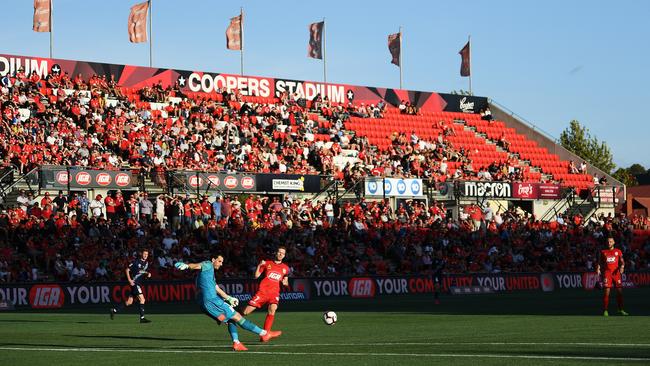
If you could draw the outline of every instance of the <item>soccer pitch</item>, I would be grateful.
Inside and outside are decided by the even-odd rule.
[[[625,293],[629,317],[615,316],[616,301],[612,298],[609,318],[600,317],[600,292],[568,291],[549,293],[517,293],[493,295],[443,296],[441,305],[434,305],[431,296],[399,296],[369,300],[336,300],[281,304],[274,327],[285,334],[265,345],[247,331],[240,330],[240,338],[250,351],[234,354],[226,329],[198,312],[193,305],[177,307],[147,304],[148,316],[154,323],[140,324],[134,309],[118,315],[112,322],[104,308],[81,314],[60,312],[36,313],[14,312],[0,314],[0,365],[70,365],[74,364],[115,365],[134,363],[141,365],[257,364],[270,365],[396,365],[579,365],[650,364],[650,289],[628,289]],[[338,312],[338,323],[332,326],[324,325],[320,317],[325,309]],[[265,313],[260,311],[248,318],[262,325]]]

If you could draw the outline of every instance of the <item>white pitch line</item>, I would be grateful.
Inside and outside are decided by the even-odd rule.
[[[321,352],[282,352],[260,351],[249,351],[245,354],[282,355],[319,356],[364,356],[417,357],[437,357],[460,358],[494,358],[527,359],[568,360],[595,360],[618,361],[635,361],[650,362],[650,358],[625,357],[575,356],[512,355],[502,354],[464,354],[442,353],[352,353],[331,352],[333,353]],[[116,352],[139,353],[184,353],[207,354],[233,354],[233,351],[199,350],[175,350],[153,349],[130,349],[108,348],[53,348],[31,347],[0,347],[0,350],[17,351],[21,351],[82,352]]]
[[[639,347],[641,348],[650,347],[650,344],[614,343],[599,343],[577,342],[460,342],[456,343],[452,342],[403,342],[389,343],[381,342],[379,343],[356,343],[352,344],[330,343],[311,343],[289,344],[267,344],[263,347],[303,347],[326,346],[340,346],[345,347],[368,346],[450,346],[477,345],[489,345],[498,346],[502,345],[506,346],[529,345],[533,346],[538,345],[556,345],[579,346],[589,347],[592,346],[617,347]],[[167,349],[202,348],[214,348],[231,347],[227,344],[221,345],[187,345],[169,346],[161,347]],[[253,343],[249,344],[247,342],[247,346],[259,346]]]

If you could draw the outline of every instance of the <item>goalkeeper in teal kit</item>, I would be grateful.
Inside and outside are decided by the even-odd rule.
[[[199,263],[191,263],[187,264],[182,262],[175,263],[175,267],[180,270],[192,269],[193,270],[201,270],[196,280],[197,290],[197,298],[204,313],[220,323],[227,323],[229,332],[233,341],[233,350],[238,351],[246,351],[247,349],[238,339],[237,324],[244,329],[259,335],[262,342],[267,342],[271,339],[280,336],[282,332],[278,331],[267,331],[260,328],[256,325],[242,317],[233,307],[238,305],[238,299],[232,297],[225,293],[222,289],[217,286],[213,272],[222,266],[224,259],[222,255],[217,255],[212,257],[210,261],[206,261]]]

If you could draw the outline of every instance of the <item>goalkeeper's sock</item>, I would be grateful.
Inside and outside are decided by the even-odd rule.
[[[268,330],[267,331],[271,330],[272,325],[274,321],[274,314],[267,314],[264,324],[264,330]]]
[[[144,317],[144,304],[140,303],[139,306],[140,319],[143,319]]]
[[[235,323],[231,321],[228,321],[228,330],[232,339],[233,342],[235,343],[239,342],[238,333],[237,327]]]
[[[259,335],[263,335],[262,333],[266,334],[266,332],[253,323],[249,321],[242,317],[238,323],[242,328],[251,332],[255,333]]]

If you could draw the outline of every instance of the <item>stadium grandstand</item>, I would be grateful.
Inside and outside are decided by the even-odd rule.
[[[288,262],[296,276],[382,275],[431,273],[434,258],[445,259],[448,273],[485,272],[593,271],[601,239],[613,234],[625,253],[630,271],[647,268],[650,243],[647,218],[614,215],[615,203],[625,195],[625,186],[576,157],[487,98],[261,78],[2,55],[6,68],[1,91],[1,146],[0,281],[108,281],[124,279],[123,269],[139,246],[153,248],[155,278],[170,279],[183,275],[170,269],[182,257],[199,257],[217,247],[232,259],[224,269],[228,277],[245,277],[268,252],[281,243],[287,247]]]

